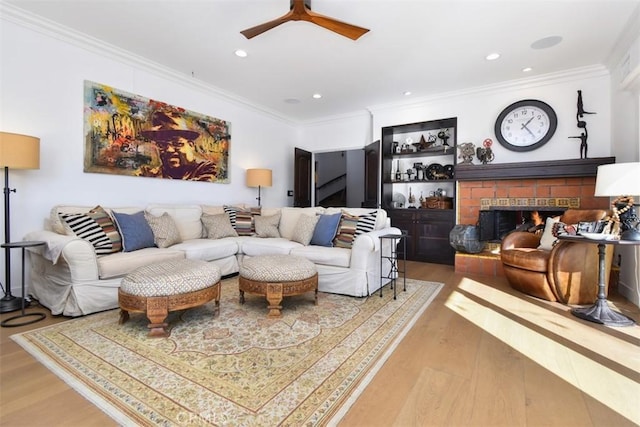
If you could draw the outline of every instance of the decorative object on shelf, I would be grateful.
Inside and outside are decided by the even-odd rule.
[[[432,163],[427,167],[426,172],[426,176],[428,180],[432,180],[449,179],[442,165],[437,163]]]
[[[421,190],[419,201],[421,207],[423,206],[424,202],[423,192]]]
[[[0,167],[4,167],[4,240],[5,244],[11,243],[10,230],[10,194],[16,192],[16,189],[11,189],[9,185],[9,169],[39,169],[40,147],[40,139],[35,137],[12,133],[0,132]],[[13,296],[11,292],[11,258],[10,247],[4,247],[5,251],[5,292],[4,296],[0,301],[0,313],[15,311],[21,309],[24,302],[22,297]]]
[[[461,164],[473,164],[473,158],[475,154],[475,145],[470,142],[458,144],[457,148],[461,151],[457,158],[461,158],[462,160]]]
[[[539,100],[528,99],[512,103],[503,110],[497,118],[494,128],[495,133],[499,143],[509,150],[520,152],[530,151],[539,148],[549,141],[555,132],[557,125],[557,117],[555,112],[551,106]]]
[[[597,114],[594,112],[589,112],[585,111],[583,106],[582,91],[578,90],[577,108],[576,119],[577,123],[577,127],[583,130],[579,136],[571,136],[568,138],[575,138],[581,140],[580,149],[580,159],[587,158],[588,145],[587,144],[588,134],[586,121],[581,120],[585,114]]]
[[[256,199],[258,202],[258,206],[261,206],[261,187],[272,187],[272,169],[247,169],[246,174],[246,185],[249,187],[258,187],[258,196]]]
[[[617,163],[598,166],[595,192],[595,196],[603,196],[616,197],[611,204],[614,213],[610,221],[609,227],[612,228],[619,226],[621,232],[620,237],[623,240],[640,241],[640,221],[636,212],[632,195],[640,194],[640,162],[633,162],[629,163]]]
[[[424,179],[424,166],[421,162],[419,163],[414,163],[414,167],[416,171],[416,180],[421,181],[425,180]]]
[[[395,174],[395,180],[397,181],[401,181],[402,179],[402,174],[400,168],[400,162],[401,161],[397,160],[397,166]]]
[[[407,137],[409,138],[406,138],[405,143],[402,144],[401,149],[401,153],[408,153],[412,152],[411,147],[412,142],[413,144],[413,140],[411,137]]]
[[[449,179],[453,179],[454,177],[454,165],[450,164],[446,164],[448,165],[444,165],[444,172],[446,175],[448,180]]]
[[[445,129],[438,132],[438,138],[442,140],[442,146],[448,147],[449,146],[448,142],[447,142],[450,137],[448,129]]]
[[[412,179],[412,175],[414,174],[414,170],[412,168],[408,168],[406,172],[408,177],[408,181],[411,181]]]
[[[392,201],[394,209],[395,208],[403,208],[406,202],[406,198],[403,194],[398,192],[394,192],[392,196]]]
[[[419,148],[420,150],[424,150],[434,145],[436,141],[436,137],[435,136],[430,134],[427,141],[424,136],[425,135],[421,135],[419,142]]]
[[[415,207],[415,197],[412,193],[411,187],[409,187],[408,208],[409,207]]]
[[[477,159],[478,158],[482,164],[487,164],[493,161],[495,157],[493,152],[491,148],[493,142],[489,137],[483,141],[483,147],[478,147],[476,150]]]

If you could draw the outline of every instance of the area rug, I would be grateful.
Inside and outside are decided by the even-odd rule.
[[[123,325],[118,324],[119,310],[113,310],[68,321],[12,336],[15,341],[77,391],[122,425],[209,425],[230,426],[323,425],[336,422],[344,413],[441,289],[442,284],[407,279],[407,292],[398,291],[396,301],[387,285],[382,298],[377,293],[365,299],[320,293],[317,307],[313,302],[313,293],[284,299],[281,319],[268,319],[265,298],[247,294],[245,305],[238,304],[237,278],[223,280],[220,314],[214,318],[213,304],[170,314],[171,334],[169,338],[147,338],[147,320],[143,315],[132,313],[131,319]]]

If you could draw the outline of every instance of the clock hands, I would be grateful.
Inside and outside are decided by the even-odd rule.
[[[528,127],[527,125],[535,118],[533,117],[526,122],[521,125],[521,130],[524,129],[533,137],[535,138],[535,136]]]

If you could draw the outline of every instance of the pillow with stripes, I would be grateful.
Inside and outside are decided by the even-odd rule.
[[[122,239],[114,223],[108,214],[101,206],[97,206],[86,213],[58,214],[61,220],[76,236],[89,242],[94,246],[97,255],[102,255],[120,251],[122,248]]]
[[[255,232],[254,216],[261,215],[261,207],[252,207],[248,209],[244,209],[237,207],[224,205],[223,208],[228,215],[232,226],[236,231],[239,236],[249,236],[254,234]]]

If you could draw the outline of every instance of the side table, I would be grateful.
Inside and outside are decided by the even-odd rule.
[[[403,290],[406,291],[406,232],[402,231],[401,234],[390,234],[380,235],[379,237],[381,245],[380,252],[380,275],[381,279],[391,279],[391,287],[394,291],[394,301],[396,298],[396,281],[400,274],[402,274],[403,280]],[[384,240],[390,241],[391,247],[390,255],[384,255],[382,248],[382,244]],[[402,256],[402,270],[399,269],[398,251],[397,247],[401,241],[403,245]],[[383,274],[383,265],[386,258],[391,264],[391,268],[387,276]],[[380,291],[380,297],[382,297],[382,284],[381,282]]]
[[[25,251],[27,248],[45,245],[45,241],[23,241],[19,242],[3,243],[0,247],[9,249],[19,248],[21,249],[22,255],[21,267],[22,269],[21,273],[22,283],[21,287],[22,291],[21,306],[21,314],[7,318],[0,323],[0,326],[5,327],[16,327],[31,324],[37,322],[46,318],[46,314],[41,312],[25,313]],[[23,319],[26,318],[32,318],[24,321],[13,322],[13,320],[19,319]],[[6,268],[10,268],[10,266],[6,266]]]
[[[606,270],[605,259],[605,246],[609,244],[612,245],[640,245],[640,241],[620,240],[601,240],[589,239],[579,236],[558,236],[560,240],[585,243],[597,244],[599,264],[598,271],[598,293],[596,301],[592,306],[572,309],[572,314],[582,319],[593,322],[603,324],[607,326],[631,326],[635,324],[634,320],[626,316],[611,309],[608,304],[605,289],[605,274]]]

